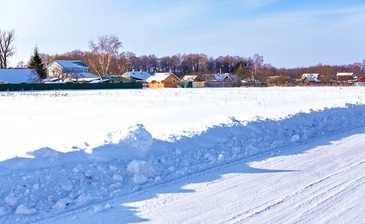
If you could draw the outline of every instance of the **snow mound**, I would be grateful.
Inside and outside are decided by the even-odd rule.
[[[0,223],[28,223],[43,219],[49,218],[66,211],[74,210],[86,205],[92,205],[104,200],[131,193],[137,190],[154,186],[158,183],[164,183],[211,168],[251,157],[283,149],[294,144],[305,144],[307,141],[343,131],[361,127],[365,124],[365,106],[349,104],[344,108],[326,108],[321,111],[312,111],[308,113],[300,113],[281,119],[257,119],[253,121],[242,121],[232,117],[230,122],[211,127],[199,134],[189,137],[183,137],[172,142],[153,139],[151,135],[140,123],[131,127],[126,131],[118,131],[108,134],[104,145],[94,148],[90,154],[81,150],[65,153],[57,152],[49,148],[44,148],[29,153],[33,158],[15,158],[0,163],[1,187],[0,198],[3,202],[0,206]],[[90,212],[94,213],[109,208],[95,205]],[[19,215],[23,217],[19,222]]]
[[[145,161],[135,160],[133,160],[128,164],[127,169],[130,172],[134,174],[133,181],[137,184],[142,184],[146,182],[148,178],[154,176],[156,173],[153,167]]]
[[[118,131],[108,134],[108,138],[106,141],[107,144],[125,145],[129,146],[134,149],[139,151],[145,153],[149,150],[152,144],[153,140],[152,136],[145,128],[142,124],[137,124],[134,126],[132,126],[127,129],[127,131]]]
[[[119,158],[131,159],[144,156],[150,149],[153,143],[152,135],[148,132],[142,124],[137,124],[130,127],[126,130],[121,130],[109,133],[106,137],[105,144],[92,149],[91,157],[98,161],[104,161],[112,159]]]

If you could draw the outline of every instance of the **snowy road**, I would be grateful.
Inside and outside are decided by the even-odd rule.
[[[157,187],[146,189],[131,195],[118,197],[112,200],[82,208],[44,222],[49,223],[108,223],[133,223],[137,222],[154,223],[362,223],[365,219],[365,157],[364,149],[365,143],[365,128],[360,128],[330,136],[327,136],[305,144],[296,144],[285,149],[277,150],[251,158],[198,173]]]

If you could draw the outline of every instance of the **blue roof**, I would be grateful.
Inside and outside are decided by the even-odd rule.
[[[236,75],[228,73],[223,73],[225,74],[214,74],[214,79],[217,81],[223,81],[226,77],[227,79],[227,77],[233,81],[240,81],[238,77]]]
[[[12,84],[27,83],[34,83],[40,80],[39,77],[38,73],[33,69],[0,69],[0,82],[8,83]]]
[[[147,72],[141,71],[143,72],[139,71],[133,71],[135,72],[131,71],[133,72],[127,72],[124,74],[122,75],[125,77],[127,76],[137,80],[144,80],[144,81],[151,76],[151,74]]]
[[[55,60],[55,62],[57,62],[61,67],[66,68],[76,68],[74,67],[81,68],[88,68],[88,66],[80,60]]]

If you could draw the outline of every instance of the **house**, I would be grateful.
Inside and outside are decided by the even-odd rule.
[[[186,75],[180,80],[184,81],[188,81],[191,82],[196,81],[197,77],[197,75]]]
[[[122,75],[122,77],[128,80],[141,81],[146,81],[151,75],[150,73],[142,71],[143,70],[139,71],[136,71],[132,70],[131,72],[127,72]]]
[[[238,76],[233,74],[227,73],[223,73],[225,74],[213,74],[213,75],[210,80],[206,82],[206,86],[209,87],[230,87],[239,86],[241,85],[241,81],[238,77]]]
[[[338,72],[336,75],[336,80],[339,81],[357,81],[358,77],[357,78],[356,74],[348,72]]]
[[[180,81],[178,77],[172,73],[156,73],[145,80],[148,82],[149,89],[150,88],[177,88],[178,86],[178,82]]]
[[[188,88],[193,87],[193,83],[196,81],[198,76],[196,75],[185,75],[181,80],[181,86],[185,88]]]
[[[93,81],[98,80],[101,78],[93,74],[89,73],[89,67],[84,63],[80,60],[55,60],[48,65],[46,69],[47,71],[47,77],[51,79],[56,78],[63,81],[64,82],[89,82]]]
[[[301,81],[304,83],[320,83],[323,81],[319,80],[323,77],[322,76],[320,73],[304,73],[302,76]]]
[[[0,69],[0,83],[11,84],[31,83],[37,83],[41,80],[36,70],[32,69]]]

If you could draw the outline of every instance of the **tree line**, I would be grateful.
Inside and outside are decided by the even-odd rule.
[[[150,73],[159,72],[171,72],[180,77],[187,75],[198,75],[198,80],[203,81],[206,74],[225,73],[232,73],[237,75],[240,79],[255,80],[263,82],[270,76],[280,76],[285,77],[290,76],[294,79],[300,79],[303,73],[321,73],[324,81],[334,79],[337,72],[352,72],[360,76],[364,74],[365,61],[347,65],[324,65],[320,64],[308,67],[292,68],[276,68],[270,64],[264,63],[264,57],[258,54],[256,54],[251,57],[229,56],[210,57],[203,53],[177,54],[170,56],[158,57],[153,54],[138,56],[132,52],[127,51],[123,52],[118,52],[122,47],[122,43],[116,35],[103,35],[94,40],[89,40],[89,51],[74,50],[66,53],[52,55],[38,52],[37,45],[28,63],[22,62],[18,63],[18,67],[23,67],[34,68],[44,76],[45,74],[44,67],[55,60],[80,60],[89,66],[89,71],[101,77],[108,75],[120,75],[128,71],[137,71],[142,70]],[[0,31],[0,68],[7,68],[7,64],[8,58],[15,54],[15,48],[11,45],[15,38],[15,30],[5,31]]]

